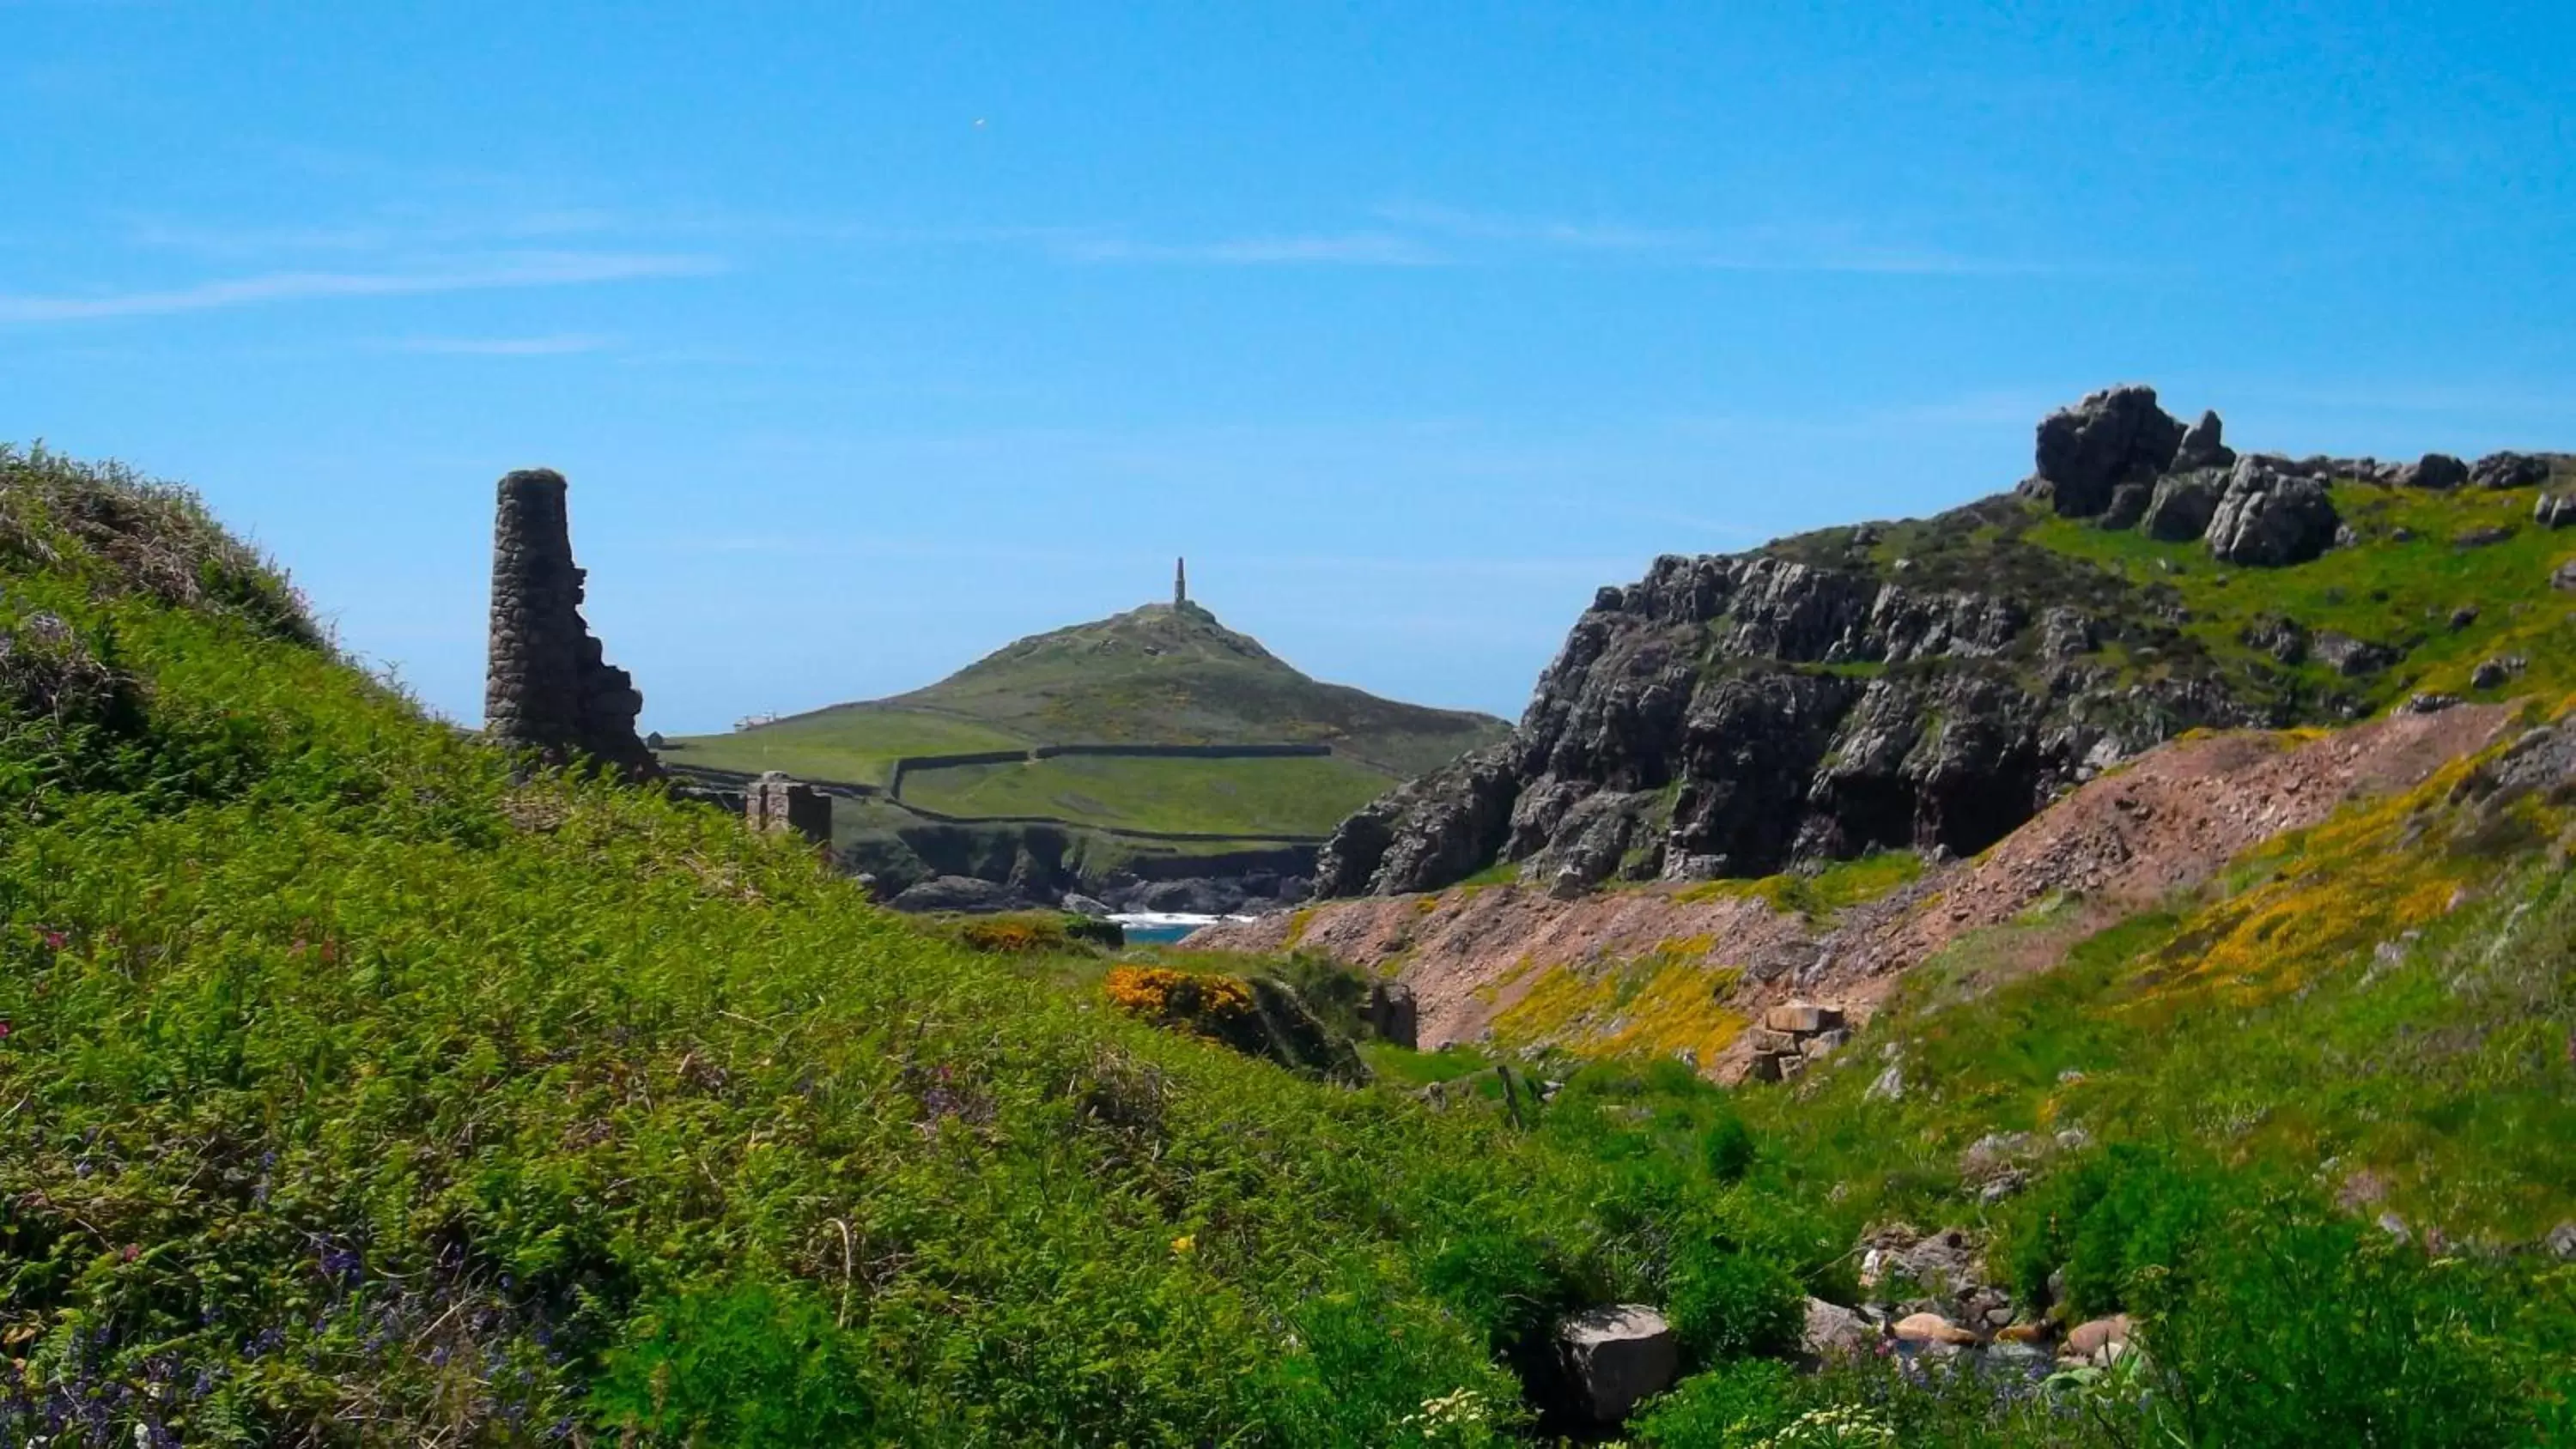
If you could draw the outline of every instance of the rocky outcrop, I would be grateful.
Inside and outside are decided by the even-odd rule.
[[[1636,584],[1600,589],[1543,675],[1513,737],[1382,797],[1345,822],[1322,852],[1315,894],[1323,898],[1436,890],[1506,861],[1522,880],[1568,896],[1612,879],[1690,881],[1761,875],[1890,847],[1971,854],[1993,843],[2076,783],[2186,728],[2350,718],[2351,702],[2291,673],[2310,650],[2306,631],[2287,619],[2259,642],[2281,672],[2253,680],[2224,672],[2193,638],[2179,591],[2029,538],[2051,514],[2204,546],[2222,564],[2290,568],[2320,556],[2346,534],[2331,487],[2443,481],[2444,454],[2413,463],[2234,453],[2214,412],[2185,428],[2142,386],[2094,393],[2039,425],[2034,476],[2018,491],[1912,524],[1825,530],[1739,555],[1659,558]],[[2527,476],[2528,466],[2499,454],[2461,471],[2478,483]],[[2368,674],[2374,655],[2355,652],[2337,666],[2348,679]]]
[[[2085,397],[2076,406],[2053,413],[2038,427],[2036,472],[2025,488],[2035,496],[2046,497],[2061,516],[2093,517],[2110,506],[2114,489],[2125,483],[2150,483],[2173,465],[2187,430],[2159,407],[2153,388],[2132,385],[2108,389]],[[2215,415],[2203,421],[2212,424],[2207,444],[2216,445]]]
[[[585,573],[574,565],[568,530],[565,478],[550,469],[512,471],[499,481],[496,513],[484,737],[560,765],[580,757],[638,778],[659,775],[657,764],[634,729],[643,700],[626,671],[610,666],[581,614]]]
[[[2208,410],[2183,436],[2170,464],[2173,471],[2181,472],[2208,469],[2226,469],[2235,462],[2236,454],[2222,442],[2222,422],[2215,410]]]
[[[2140,523],[2150,537],[2169,542],[2186,542],[2204,537],[2227,485],[2227,474],[2213,467],[2168,476],[2158,482]]]
[[[2324,484],[2312,478],[2289,475],[2261,458],[2244,458],[2237,463],[2211,517],[2206,537],[2210,553],[2224,563],[2261,567],[2283,567],[2315,559],[2333,545],[2341,522]]]

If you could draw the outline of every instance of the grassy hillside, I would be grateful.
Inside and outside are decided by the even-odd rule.
[[[1489,1349],[1518,1313],[1489,1245],[1545,1242],[1552,1294],[1639,1295],[1670,1260],[1675,1220],[1585,1166],[1486,1118],[1432,1116],[1387,1093],[1325,1087],[1046,990],[1031,965],[921,936],[789,847],[652,794],[547,774],[529,780],[320,648],[288,590],[177,494],[47,458],[0,458],[0,1051],[0,1442],[16,1443],[1367,1444],[1429,1443],[1416,1417],[1431,1398],[1510,1411],[1516,1387]]]
[[[2575,1270],[2483,1245],[2527,1233],[2564,1199],[2570,939],[2557,798],[2460,777],[2260,853],[2207,898],[2120,928],[2056,975],[1974,993],[1946,975],[1798,1088],[1723,1095],[1673,1063],[1554,1066],[1561,1090],[1372,1046],[1390,1080],[1458,1078],[1446,1111],[1387,1086],[1336,1088],[1206,1041],[1173,1003],[1237,1000],[1201,959],[1028,950],[1009,931],[931,936],[867,904],[802,850],[655,794],[552,773],[528,777],[332,657],[285,585],[175,494],[114,474],[0,452],[0,1442],[4,1444],[1486,1445],[1529,1440],[1522,1403],[1554,1316],[1590,1302],[1653,1301],[1671,1316],[1689,1375],[1627,1431],[1653,1446],[2554,1444],[2576,1429]],[[1853,1301],[1855,1234],[1893,1211],[1984,1228],[2017,1284],[2063,1279],[2070,1310],[2133,1309],[2151,1350],[2120,1371],[2029,1382],[1863,1359],[1809,1378],[1790,1369],[1803,1292]],[[2025,1193],[1988,1202],[1956,1160],[1966,1134],[2026,1123],[2090,1136],[2047,1151]],[[2351,1165],[2384,1163],[2414,1236],[2400,1244],[2334,1201]],[[1349,1020],[1358,988],[1295,962],[1243,964],[1300,980],[1319,1010]],[[1901,1097],[1869,1094],[1885,1043],[1906,1069]]]
[[[2101,648],[2080,657],[2137,678],[2211,676],[2238,697],[2272,704],[2284,719],[2372,712],[2424,690],[2472,696],[2471,674],[2486,659],[2520,662],[2480,698],[2576,689],[2576,647],[2568,643],[2576,592],[2553,586],[2555,569],[2576,556],[2576,532],[2550,531],[2532,520],[2538,488],[2435,491],[2346,482],[2329,490],[2354,543],[2285,569],[2220,564],[2200,542],[2162,542],[2142,530],[2056,517],[2037,501],[2005,494],[1928,519],[1820,531],[1767,546],[1790,557],[1864,566],[1909,588],[2001,591],[2032,602],[2069,604],[2106,622]],[[2317,644],[2332,633],[2384,649],[2381,661],[2341,669]],[[2302,637],[2296,646],[2282,642],[2285,622]],[[2563,491],[2576,481],[2562,475],[2550,485]],[[1875,672],[1879,666],[1835,666],[1849,672]]]
[[[680,738],[667,756],[673,763],[733,770],[781,769],[810,778],[882,784],[895,757],[1079,743],[1186,744],[1322,743],[1333,748],[1333,765],[1263,759],[1099,765],[1050,762],[1003,776],[989,771],[908,776],[906,797],[947,813],[1048,814],[1082,823],[1172,831],[1325,834],[1352,809],[1391,785],[1501,737],[1507,727],[1491,717],[1403,704],[1310,679],[1198,606],[1152,605],[1104,620],[1022,639],[934,685],[893,699],[838,706],[734,733]]]

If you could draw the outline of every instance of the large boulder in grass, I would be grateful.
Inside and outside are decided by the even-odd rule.
[[[2190,542],[2204,537],[2223,493],[2228,475],[2213,468],[2170,475],[2158,481],[2140,523],[2150,537],[2169,542]]]
[[[2406,486],[2438,491],[2451,491],[2467,485],[2472,477],[2471,468],[2456,456],[2438,453],[2426,453],[2419,461],[2400,470],[2399,479]]]
[[[1868,1352],[1878,1339],[1877,1330],[1855,1310],[1810,1296],[1805,1302],[1804,1323],[1801,1338],[1801,1350],[1807,1357],[1817,1360],[1858,1356]]]
[[[2341,522],[2325,486],[2311,478],[2293,476],[2256,457],[2238,461],[2217,504],[2205,536],[2211,553],[2222,562],[2254,567],[2281,567],[2311,561],[2334,544]]]
[[[2073,406],[2051,414],[2038,426],[2035,475],[2023,487],[2033,495],[2046,497],[2061,516],[2090,518],[2104,513],[2112,501],[2114,490],[2124,483],[2149,483],[2172,466],[2187,431],[2183,423],[2162,411],[2152,387],[2128,385],[2092,393]]]
[[[1616,1305],[1585,1310],[1561,1323],[1556,1337],[1577,1406],[1592,1422],[1605,1425],[1623,1422],[1638,1402],[1671,1386],[1680,1367],[1679,1339],[1666,1319],[1653,1308],[1640,1305]]]
[[[2496,452],[2482,457],[2468,469],[2468,481],[2475,486],[2490,489],[2508,489],[2536,486],[2547,483],[2553,471],[2548,456],[2514,452]]]

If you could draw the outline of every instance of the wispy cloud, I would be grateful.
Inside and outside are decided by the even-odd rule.
[[[559,334],[542,336],[481,338],[427,337],[394,339],[381,344],[385,350],[416,354],[485,357],[549,357],[598,352],[614,344],[612,338],[589,334]]]
[[[1707,245],[1709,234],[1696,230],[1649,227],[1613,222],[1494,215],[1435,205],[1399,203],[1377,207],[1377,215],[1390,224],[1435,232],[1470,240],[1585,251],[1622,252],[1672,252]]]
[[[2021,259],[1975,256],[1872,237],[1867,229],[1841,225],[1748,225],[1719,228],[1654,226],[1611,220],[1499,214],[1422,203],[1396,203],[1376,208],[1379,219],[1407,233],[1431,233],[1451,242],[1477,245],[1483,252],[1555,252],[1715,270],[1941,276],[2022,275],[2070,270],[2062,265]]]
[[[1340,234],[1261,236],[1186,243],[1151,242],[1109,237],[1089,237],[1051,242],[1051,250],[1064,259],[1089,263],[1173,263],[1230,266],[1292,265],[1425,266],[1441,264],[1446,258],[1419,240],[1384,231]]]
[[[360,271],[295,270],[202,282],[176,288],[73,296],[0,295],[0,323],[46,323],[176,314],[317,299],[397,296],[574,285],[707,275],[724,269],[721,260],[704,256],[574,252],[525,254],[395,269]]]

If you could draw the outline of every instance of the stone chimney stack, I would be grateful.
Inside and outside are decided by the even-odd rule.
[[[1175,610],[1180,610],[1188,605],[1185,558],[1177,558],[1173,602]]]
[[[495,531],[484,734],[495,743],[536,752],[549,763],[561,764],[579,754],[638,778],[656,775],[659,769],[633,728],[643,702],[627,672],[608,665],[580,614],[585,573],[573,564],[566,509],[567,480],[550,469],[509,472],[499,481]]]

